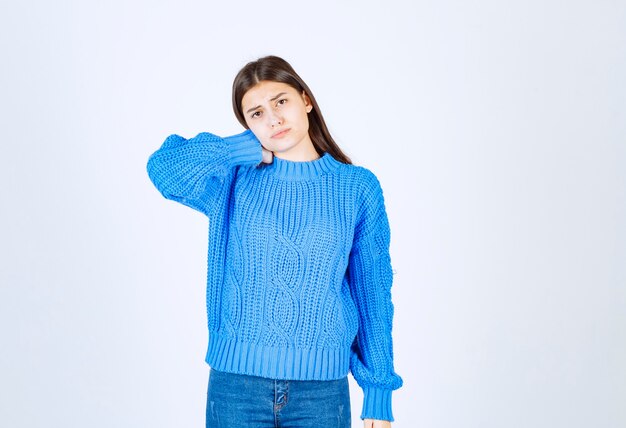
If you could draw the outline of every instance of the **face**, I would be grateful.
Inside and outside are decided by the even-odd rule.
[[[272,151],[276,156],[294,160],[307,154],[314,153],[314,148],[308,133],[309,126],[308,113],[313,109],[309,98],[304,92],[300,93],[292,87],[281,82],[261,81],[245,93],[242,99],[242,110],[248,126],[266,149]]]

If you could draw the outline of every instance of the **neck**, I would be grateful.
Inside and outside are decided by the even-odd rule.
[[[321,157],[317,152],[313,143],[309,136],[307,134],[302,140],[288,150],[282,152],[278,151],[274,151],[274,157],[284,160],[295,162],[306,162],[315,160]]]

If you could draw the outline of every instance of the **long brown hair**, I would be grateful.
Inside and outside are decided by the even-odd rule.
[[[247,129],[249,128],[246,123],[241,104],[243,95],[260,81],[272,81],[287,84],[300,93],[304,92],[309,98],[313,107],[312,111],[308,114],[309,124],[309,135],[319,156],[328,151],[337,161],[348,164],[352,164],[350,158],[343,153],[330,134],[324,120],[320,109],[312,92],[306,84],[287,61],[279,57],[270,55],[248,63],[239,71],[234,80],[232,90],[232,100],[234,113],[240,123]]]

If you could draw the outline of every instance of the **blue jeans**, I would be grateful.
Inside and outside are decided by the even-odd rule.
[[[256,428],[299,427],[328,427],[351,428],[351,413],[348,381],[347,376],[338,380],[318,381],[279,380],[239,374],[233,374],[215,370],[211,368],[207,395],[206,418],[206,428],[252,427]]]

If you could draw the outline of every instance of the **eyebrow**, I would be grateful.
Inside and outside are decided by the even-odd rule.
[[[269,100],[272,101],[273,101],[282,96],[288,94],[285,92],[281,92]],[[258,106],[251,108],[246,111],[246,113],[250,113],[250,112],[255,110],[261,107],[259,104]]]

